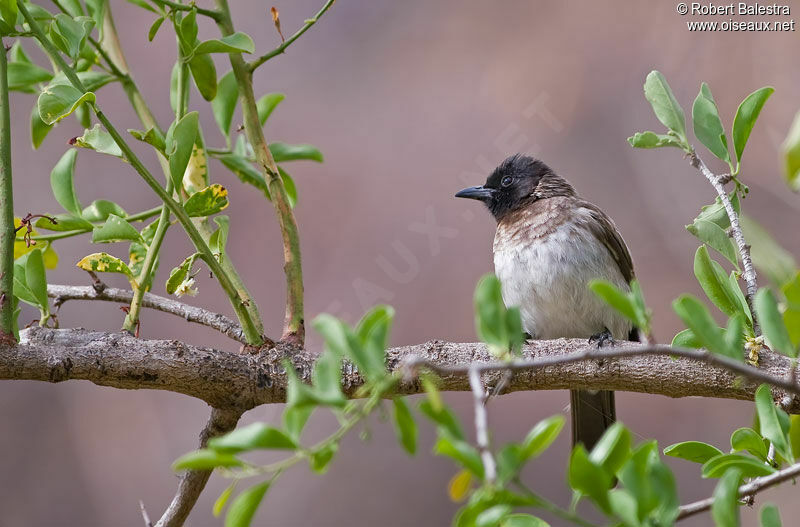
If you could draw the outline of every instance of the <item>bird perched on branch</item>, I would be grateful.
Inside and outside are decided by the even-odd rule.
[[[580,198],[572,186],[543,162],[528,156],[516,154],[503,161],[489,176],[485,184],[460,190],[455,196],[483,201],[498,223],[493,245],[495,273],[501,283],[503,299],[507,307],[518,306],[523,328],[533,339],[586,338],[601,345],[614,339],[638,340],[636,332],[629,321],[595,295],[587,286],[592,279],[605,279],[626,292],[634,276],[632,260],[626,245],[612,220],[596,206]],[[572,390],[571,401],[574,443],[581,442],[590,450],[615,419],[614,393],[609,391]]]

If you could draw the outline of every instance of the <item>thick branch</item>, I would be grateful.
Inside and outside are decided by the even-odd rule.
[[[223,315],[150,293],[145,293],[141,306],[178,316],[188,321],[210,327],[243,344],[248,344],[240,326],[234,321]],[[50,284],[48,288],[48,296],[55,299],[55,305],[59,306],[68,300],[95,300],[116,302],[125,304],[130,303],[133,297],[133,291],[107,287],[99,291],[91,286],[77,286],[55,285]]]
[[[8,70],[7,53],[4,43],[0,42],[0,106],[0,338],[14,341],[14,306],[12,301],[15,231],[13,211],[13,197],[10,110],[8,84]]]
[[[285,402],[287,379],[280,362],[288,357],[303,378],[309,377],[316,356],[308,351],[290,352],[281,346],[252,355],[191,346],[181,342],[137,339],[126,333],[102,333],[76,329],[32,328],[21,332],[22,345],[0,347],[0,379],[37,380],[55,382],[75,379],[123,389],[160,389],[184,394],[203,400],[215,408],[246,410],[262,404]],[[797,381],[789,381],[790,359],[772,352],[762,351],[758,370],[739,363],[744,377],[707,361],[726,359],[697,350],[673,350],[666,346],[645,346],[622,342],[619,347],[606,350],[588,349],[584,339],[558,339],[534,342],[525,346],[523,356],[530,364],[512,365],[514,371],[505,388],[505,392],[529,390],[582,389],[629,391],[678,397],[693,396],[752,400],[759,383],[769,382],[796,395],[800,390]],[[491,361],[491,357],[483,344],[434,342],[388,349],[388,369],[408,371],[423,364],[437,365],[442,380],[441,389],[451,391],[471,391],[466,374],[471,363]],[[497,362],[479,366],[484,384],[495,385],[505,373]],[[343,389],[351,396],[364,380],[349,365],[343,371]],[[399,387],[404,394],[422,393],[421,385],[412,376]],[[800,397],[793,397],[786,411],[800,414]]]
[[[792,480],[800,476],[800,463],[796,463],[786,468],[769,475],[757,478],[744,485],[739,487],[738,496],[741,498],[754,495],[762,491],[791,479]],[[710,509],[713,503],[713,497],[681,506],[677,520],[681,520],[707,510]]]
[[[743,271],[742,276],[746,286],[746,300],[752,316],[754,333],[760,336],[760,330],[753,304],[753,300],[757,291],[756,273],[750,256],[750,247],[746,242],[739,222],[739,218],[724,187],[724,180],[722,176],[715,175],[693,151],[691,157],[691,164],[702,173],[715,189],[727,213],[730,223],[730,230],[738,249],[742,264]]]
[[[212,472],[213,471],[187,471],[182,475],[177,492],[171,503],[155,527],[179,527],[183,525],[205,486]],[[242,412],[234,410],[221,410],[214,408],[208,422],[200,434],[200,448],[205,447],[209,439],[226,433],[234,429],[240,417]]]

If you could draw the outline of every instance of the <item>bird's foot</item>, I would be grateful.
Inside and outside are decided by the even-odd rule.
[[[525,332],[524,335],[524,340],[526,344],[531,344],[534,339],[535,341],[535,337],[530,334],[531,333]]]
[[[608,328],[604,328],[604,330],[598,334],[592,335],[589,339],[589,344],[595,344],[598,349],[603,348],[609,346],[614,346],[616,342]]]

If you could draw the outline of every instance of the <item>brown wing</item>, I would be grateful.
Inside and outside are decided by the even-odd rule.
[[[586,202],[581,202],[579,205],[588,210],[592,221],[587,222],[587,226],[597,239],[605,245],[616,262],[625,280],[630,283],[634,277],[633,263],[628,249],[623,239],[619,233],[613,221],[601,210],[593,204]]]

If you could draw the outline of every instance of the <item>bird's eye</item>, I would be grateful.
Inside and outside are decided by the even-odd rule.
[[[510,186],[513,181],[513,178],[510,176],[506,176],[502,179],[501,184],[503,187],[507,187]]]

